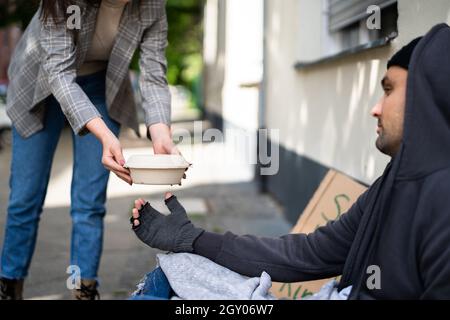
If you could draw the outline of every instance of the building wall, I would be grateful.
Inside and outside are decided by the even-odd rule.
[[[263,1],[259,0],[227,0],[226,27],[226,51],[224,84],[222,94],[223,107],[222,115],[226,125],[225,128],[235,128],[253,131],[257,129],[258,125],[258,105],[259,101],[258,86],[262,79],[263,65],[262,66],[263,42]]]
[[[263,72],[263,0],[207,0],[205,7],[204,67],[204,100],[206,117],[210,120],[215,128],[221,129],[228,152],[226,156],[227,169],[235,166],[244,168],[245,174],[242,179],[252,180],[255,176],[255,171],[257,147],[256,142],[256,132],[259,120],[260,95],[259,86],[262,80]]]
[[[204,19],[204,43],[203,56],[204,60],[203,79],[204,106],[206,115],[213,123],[215,127],[222,128],[222,90],[224,83],[226,44],[226,0],[209,0],[205,2]]]
[[[398,0],[399,17],[398,22],[399,36],[390,45],[347,56],[331,62],[325,63],[300,71],[293,67],[298,60],[307,61],[319,58],[327,45],[327,40],[324,36],[324,1],[312,0],[266,0],[266,10],[265,33],[266,37],[265,56],[265,112],[264,116],[267,127],[280,130],[280,171],[277,176],[267,177],[268,189],[275,194],[286,207],[288,216],[294,221],[306,204],[328,168],[335,168],[366,184],[372,183],[382,172],[389,159],[376,150],[374,145],[376,138],[376,121],[370,115],[370,109],[383,94],[379,83],[385,70],[387,60],[393,53],[418,35],[424,35],[434,24],[442,22],[450,23],[450,0]]]
[[[230,128],[238,128],[246,130],[256,130],[258,121],[259,90],[258,86],[262,79],[263,27],[263,0],[248,0],[244,2],[237,0],[207,0],[205,6],[204,69],[204,97],[206,114],[212,118],[219,117],[224,123],[223,129]]]

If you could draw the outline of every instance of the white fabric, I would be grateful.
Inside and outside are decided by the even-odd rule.
[[[174,299],[193,300],[272,300],[276,298],[268,292],[272,283],[269,275],[264,271],[260,277],[251,278],[243,276],[217,264],[210,260],[201,256],[187,253],[178,253],[176,254],[158,254],[157,257],[161,268],[165,274],[173,290],[178,296]]]
[[[270,274],[263,272],[260,277],[250,278],[239,274],[215,263],[207,258],[198,255],[187,253],[171,253],[169,254],[158,254],[157,257],[159,265],[168,279],[169,283],[176,295],[171,299],[194,300],[272,300],[276,299],[269,291],[272,285]],[[304,299],[311,300],[347,300],[352,288],[351,286],[344,289],[338,292],[336,280],[332,280],[324,285],[319,292]]]

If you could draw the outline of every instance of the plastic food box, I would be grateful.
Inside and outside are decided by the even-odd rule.
[[[180,155],[134,155],[129,158],[124,167],[129,169],[133,183],[137,184],[154,185],[173,185],[180,184],[184,173],[191,165]]]

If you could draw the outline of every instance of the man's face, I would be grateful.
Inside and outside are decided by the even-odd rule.
[[[406,95],[407,78],[408,72],[402,68],[394,66],[389,68],[381,82],[384,92],[383,96],[377,104],[372,108],[371,113],[378,121],[377,129],[378,137],[376,143],[377,148],[383,153],[393,157],[398,151],[402,142]]]

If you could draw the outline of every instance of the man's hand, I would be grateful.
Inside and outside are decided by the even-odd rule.
[[[171,213],[167,216],[162,214],[149,205],[150,204],[142,199],[135,200],[135,207],[132,211],[132,216],[130,220],[132,224],[132,228],[139,239],[151,247],[166,251],[177,252],[193,252],[193,242],[205,231],[194,226],[188,218],[185,210],[174,195],[166,193],[165,198],[165,202]]]
[[[180,154],[180,153],[175,145],[172,140],[172,135],[170,129],[166,124],[161,123],[157,123],[150,126],[149,125],[149,129],[150,135],[152,139],[154,152],[156,154]]]

